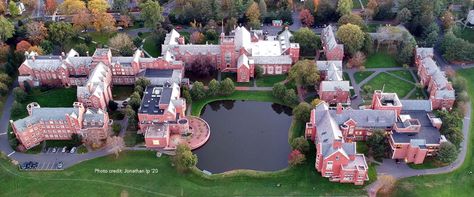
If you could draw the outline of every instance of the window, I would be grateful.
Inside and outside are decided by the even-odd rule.
[[[336,156],[335,160],[338,161],[339,160],[339,156]]]
[[[332,170],[333,166],[333,161],[328,161],[326,166],[326,170]]]

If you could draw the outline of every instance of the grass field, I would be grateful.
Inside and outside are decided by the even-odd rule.
[[[112,33],[94,32],[89,32],[88,35],[91,36],[92,40],[98,43],[98,44],[102,44],[107,45],[110,38],[114,37],[117,33],[116,32]]]
[[[136,151],[134,152],[123,152],[117,160],[113,155],[87,161],[60,172],[20,172],[13,166],[3,159],[0,159],[0,179],[3,180],[0,189],[3,197],[32,196],[46,196],[50,197],[71,195],[80,197],[99,196],[234,196],[279,196],[283,194],[291,196],[340,195],[356,195],[360,196],[366,194],[362,186],[356,186],[349,184],[339,184],[330,182],[327,178],[322,177],[314,168],[314,158],[309,158],[305,164],[297,167],[272,173],[248,171],[208,176],[203,175],[197,171],[186,174],[178,174],[171,165],[167,156],[157,158],[154,151]],[[150,170],[150,174],[142,173],[99,173],[95,170],[124,170],[129,169]]]
[[[256,79],[256,82],[257,86],[264,87],[273,87],[274,84],[280,82],[284,81],[285,80],[287,76],[285,75],[265,75],[261,77]]]
[[[471,120],[470,136],[466,139],[468,143],[467,154],[465,160],[462,166],[453,172],[444,174],[424,176],[414,177],[403,179],[398,182],[394,191],[394,196],[407,196],[408,193],[411,196],[457,196],[455,197],[471,196],[474,192],[474,174],[468,173],[474,171],[474,158],[472,155],[473,151],[472,144],[474,143],[473,126],[474,122],[471,116],[470,122]],[[468,80],[468,92],[471,97],[474,97],[474,69],[458,70],[458,74],[464,77]]]
[[[392,92],[397,93],[399,98],[402,98],[406,96],[415,86],[405,81],[400,80],[386,73],[380,73],[372,79],[365,84],[364,86],[370,85],[371,86],[373,90],[382,90],[382,88],[384,88],[384,92]]]
[[[472,43],[474,43],[474,29],[466,28],[465,29],[460,31],[461,32],[457,34],[457,36]]]
[[[116,100],[124,100],[131,96],[131,95],[134,91],[134,86],[116,85],[118,86],[114,86],[112,91],[113,93],[113,99]]]
[[[409,99],[420,99],[418,100],[426,99],[424,94],[422,93],[427,91],[424,91],[426,90],[420,88],[416,88],[416,91],[412,93],[409,97]]]
[[[415,83],[415,80],[411,74],[410,71],[406,70],[398,70],[394,71],[389,71],[389,73],[393,74],[401,78],[405,79],[414,83]]]
[[[362,71],[354,73],[354,77],[356,82],[359,83],[361,82],[368,77],[374,73],[374,71]]]
[[[154,36],[148,36],[145,41],[143,45],[143,49],[152,56],[155,57],[159,57],[161,54],[161,48],[159,48],[156,44],[157,41],[152,37]]]
[[[368,55],[365,65],[366,68],[386,68],[395,67],[399,67],[402,66],[398,64],[393,56],[390,55],[385,53],[384,53],[379,52],[369,56]]]

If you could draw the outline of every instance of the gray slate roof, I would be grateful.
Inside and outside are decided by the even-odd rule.
[[[20,132],[24,131],[27,127],[27,126],[31,124],[35,124],[41,121],[58,120],[66,120],[66,114],[73,115],[74,113],[77,117],[79,114],[79,110],[76,108],[71,108],[73,107],[69,108],[34,108],[33,107],[31,116],[29,116],[25,118],[17,120],[13,122],[14,125],[17,129]]]
[[[333,143],[323,143],[321,144],[322,150],[321,152],[323,156],[326,157],[334,153],[335,152],[342,150],[344,154],[345,154],[348,156],[357,154],[356,153],[356,144],[354,143],[342,143],[342,148],[334,148],[332,144]]]
[[[431,112],[432,110],[431,100],[401,100],[400,101],[402,105],[402,110],[418,110],[422,111]]]
[[[292,62],[292,60],[290,56],[288,55],[283,55],[279,56],[255,56],[249,57],[249,59],[253,59],[255,65],[274,64],[291,64]]]
[[[330,110],[330,113],[337,123],[338,124],[342,124],[348,120],[352,119],[357,122],[357,126],[361,127],[374,128],[379,128],[392,127],[395,122],[397,121],[397,117],[395,111],[391,110],[365,110],[347,109],[343,110],[341,114],[336,114],[336,110]]]
[[[335,90],[340,89],[343,91],[350,91],[351,87],[349,81],[322,81],[320,85],[323,92],[324,91],[337,91]]]

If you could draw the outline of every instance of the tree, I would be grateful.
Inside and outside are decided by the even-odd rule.
[[[308,122],[310,118],[311,106],[311,105],[306,102],[300,102],[293,110],[293,114],[296,120],[300,121],[301,122]]]
[[[397,60],[402,63],[410,63],[412,60],[413,56],[413,52],[415,49],[416,42],[412,41],[414,42],[407,42],[403,43],[403,45],[401,49],[398,53]]]
[[[192,33],[190,38],[190,42],[193,44],[203,44],[205,42],[205,38],[204,34],[198,31],[196,31]]]
[[[455,161],[457,157],[459,152],[456,146],[449,142],[445,142],[441,143],[438,153],[436,157],[437,160],[443,163],[451,163]]]
[[[443,24],[444,29],[451,29],[455,23],[455,18],[453,14],[449,11],[447,11],[449,10],[445,11],[441,17],[441,22],[442,20]]]
[[[114,0],[113,3],[112,9],[116,11],[118,11],[123,14],[126,14],[124,13],[128,12],[128,5],[129,1],[127,0]]]
[[[78,13],[73,15],[72,20],[73,25],[74,29],[79,30],[86,30],[90,27],[92,26],[93,19],[91,13],[90,15],[89,11],[84,9],[84,10],[79,11]]]
[[[267,14],[267,6],[265,0],[259,0],[259,4],[258,4],[261,15],[261,18],[264,18]]]
[[[377,0],[369,0],[367,4],[366,9],[364,11],[365,13],[364,14],[367,18],[368,19],[372,19],[378,12],[378,5]]]
[[[298,103],[298,97],[294,89],[286,89],[285,92],[284,97],[282,99],[286,105],[292,106]]]
[[[235,92],[235,87],[233,81],[229,78],[227,78],[221,82],[219,88],[219,92],[221,95],[228,96]]]
[[[296,166],[303,163],[306,159],[304,154],[303,154],[298,150],[294,150],[290,153],[289,157],[289,161],[288,161],[290,166]]]
[[[16,117],[20,116],[20,115],[24,114],[25,109],[23,105],[20,103],[16,101],[14,101],[12,107],[11,112],[11,116]],[[0,83],[0,87],[2,86],[1,84],[3,83]],[[1,92],[1,88],[0,90]]]
[[[471,54],[474,54],[474,44],[470,43],[467,41],[460,38],[456,37],[452,31],[449,31],[445,34],[441,47],[443,53],[443,57],[450,61],[455,61],[453,60],[462,61],[472,61],[474,60],[474,56]]]
[[[116,101],[110,100],[109,99],[108,106],[108,107],[112,112],[117,110],[118,108],[118,103],[114,102]]]
[[[257,29],[260,27],[260,12],[258,4],[252,1],[253,2],[247,10],[245,14],[249,22],[251,27]]]
[[[93,26],[96,31],[103,32],[111,32],[116,31],[115,24],[116,20],[115,19],[111,14],[104,12],[94,12],[92,13],[93,21]]]
[[[319,72],[316,68],[316,67],[312,61],[308,60],[301,60],[291,67],[291,68],[288,75],[288,79],[292,81],[295,81],[297,85],[304,86],[314,86],[319,80]]]
[[[45,7],[44,8],[46,12],[46,13],[51,15],[52,14],[56,11],[57,7],[57,5],[56,0],[45,0],[45,5],[44,5]]]
[[[59,45],[63,46],[66,41],[70,39],[73,35],[74,34],[72,26],[68,23],[64,22],[55,22],[57,23],[52,23],[49,27],[49,37],[52,42]]]
[[[6,6],[4,1],[0,1],[0,15],[3,16],[5,14],[6,10]]]
[[[88,9],[93,13],[105,13],[109,7],[109,5],[107,1],[105,0],[89,0],[87,4]]]
[[[139,77],[135,82],[135,87],[141,87],[142,90],[146,89],[147,86],[151,85],[151,81],[148,79],[144,77]]]
[[[125,144],[123,138],[118,136],[114,136],[110,137],[109,135],[106,140],[106,144],[112,152],[114,152],[116,158],[118,158],[120,153],[125,148]]]
[[[366,58],[365,54],[359,51],[358,50],[348,62],[348,64],[347,64],[349,68],[355,67],[356,68],[364,68],[365,63],[366,59]]]
[[[369,136],[367,140],[367,145],[369,146],[371,151],[374,158],[380,158],[384,157],[385,153],[387,150],[387,143],[385,139],[385,131],[383,130],[376,130],[371,133],[373,134]]]
[[[132,18],[131,20],[130,16],[126,15],[121,15],[120,18],[118,25],[123,27],[126,28],[133,25],[132,22]]]
[[[398,12],[397,15],[396,20],[403,24],[404,24],[408,22],[409,22],[412,17],[411,11],[409,9],[405,8],[404,8]]]
[[[78,44],[74,46],[74,50],[80,54],[82,56],[86,56],[89,49],[89,48],[86,44],[82,43],[81,43],[79,44]]]
[[[305,9],[300,12],[299,18],[304,25],[308,27],[309,27],[313,26],[314,22],[314,17],[311,13],[309,9]]]
[[[188,145],[185,143],[180,143],[177,147],[175,152],[177,153],[171,158],[172,162],[176,167],[179,172],[186,172],[192,168],[197,164],[198,160],[197,156],[194,154],[192,152]]]
[[[46,54],[50,54],[52,52],[53,48],[53,43],[52,45],[51,41],[47,40],[43,40],[40,44],[40,46],[43,50],[43,53]]]
[[[115,135],[118,135],[120,132],[122,128],[121,124],[114,122],[112,125],[112,130]]]
[[[43,22],[36,22],[35,21],[28,23],[26,26],[26,30],[28,38],[32,43],[36,45],[41,43],[48,35],[47,28],[45,27]]]
[[[438,42],[439,36],[437,31],[432,31],[432,32],[428,34],[425,40],[426,46],[429,47],[434,47],[434,45]]]
[[[276,83],[273,85],[272,92],[273,96],[277,98],[283,98],[286,92],[286,88],[284,84],[282,83]]]
[[[220,83],[217,80],[213,79],[209,82],[207,93],[210,96],[216,96],[219,92],[220,87]]]
[[[72,133],[74,134],[71,134],[71,142],[76,145],[80,145],[82,142],[82,136],[76,133]]]
[[[259,66],[257,66],[254,68],[255,72],[255,78],[259,78],[263,76],[263,72],[264,72],[263,68]]]
[[[18,44],[17,42],[16,49],[15,51],[21,53],[25,53],[23,52],[28,51],[28,49],[32,46],[28,41],[24,40],[20,41]]]
[[[204,98],[205,98],[206,94],[204,84],[201,82],[197,81],[196,83],[195,81],[190,91],[190,93],[192,97],[193,100],[200,100]]]
[[[125,108],[124,113],[129,119],[130,120],[134,120],[136,116],[136,113],[130,105],[127,105]]]
[[[10,76],[8,74],[4,73],[0,73],[0,82],[3,83],[7,84],[11,84],[12,80]]]
[[[336,11],[342,16],[343,15],[350,14],[352,10],[353,4],[352,0],[338,0],[338,3]]]
[[[8,61],[7,60],[7,58],[10,52],[10,48],[9,45],[2,43],[0,43],[0,62]]]
[[[27,51],[32,52],[36,52],[38,56],[39,55],[43,55],[44,53],[43,54],[43,49],[39,46],[33,46],[29,47]]]
[[[215,68],[211,63],[210,58],[206,56],[198,56],[191,64],[187,69],[194,74],[201,77],[205,77],[209,76],[213,73],[215,72]]]
[[[301,28],[295,32],[294,33],[292,38],[290,39],[295,42],[300,44],[300,48],[302,56],[303,55],[312,55],[313,57],[320,45],[320,40],[319,36],[317,36],[315,32],[314,32],[310,29],[306,27],[302,28]]]
[[[297,150],[303,153],[309,151],[309,145],[308,140],[303,136],[299,136],[301,137],[294,138],[291,142],[290,144],[293,150]]]
[[[352,14],[344,15],[338,20],[338,25],[341,26],[347,24],[353,24],[358,26],[362,29],[365,29],[366,27],[366,26],[363,20],[359,15],[350,13]]]
[[[10,1],[9,3],[9,7],[8,5],[9,9],[10,15],[14,17],[20,15],[20,11],[15,2],[14,1]]]
[[[140,4],[141,12],[141,16],[144,21],[144,25],[149,28],[154,29],[156,28],[158,23],[159,23],[165,20],[164,19],[162,15],[163,10],[162,8],[157,1],[147,1],[144,3]]]
[[[128,103],[128,105],[130,105],[133,109],[134,110],[136,111],[140,106],[141,102],[141,97],[139,92],[134,92],[130,97],[130,99]]]
[[[2,15],[0,15],[0,42],[1,42],[5,41],[13,36],[14,30],[15,32],[14,26],[11,22]]]
[[[86,5],[84,1],[78,0],[65,0],[64,2],[60,4],[59,9],[59,11],[63,14],[70,15],[79,13],[82,10],[86,9]]]
[[[129,51],[134,49],[136,47],[135,46],[131,38],[127,34],[123,33],[120,33],[116,35],[109,40],[109,47],[113,49],[112,52],[115,54],[120,54],[125,56],[129,56],[134,54],[125,54]]]
[[[348,49],[349,54],[353,54],[362,48],[364,41],[365,35],[364,33],[359,26],[351,24],[345,24],[338,29],[336,35],[339,40],[344,44],[344,47]]]

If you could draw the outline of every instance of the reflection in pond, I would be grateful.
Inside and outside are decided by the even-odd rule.
[[[198,156],[198,168],[209,171],[213,173],[219,173],[236,169],[248,169],[264,171],[273,171],[282,169],[287,167],[287,162],[290,151],[290,147],[288,143],[288,132],[291,122],[291,108],[277,104],[265,102],[247,101],[217,101],[209,104],[202,110],[201,117],[208,122],[211,128],[211,136],[208,142],[202,147],[194,151]]]

